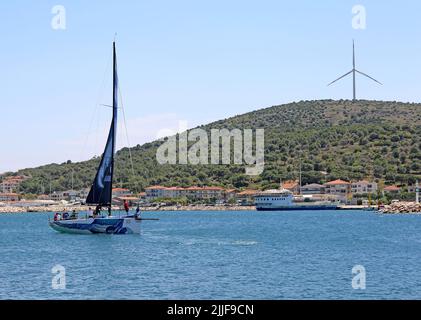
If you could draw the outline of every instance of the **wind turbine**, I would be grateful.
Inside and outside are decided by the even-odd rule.
[[[352,73],[353,77],[353,102],[357,101],[356,100],[356,73],[358,73],[372,80],[381,85],[382,85],[382,83],[370,76],[356,69],[355,50],[355,43],[353,40],[353,69],[349,72],[335,80],[328,84],[328,86],[329,86],[340,80],[344,78]]]

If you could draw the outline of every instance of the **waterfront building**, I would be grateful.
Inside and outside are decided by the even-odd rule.
[[[191,200],[224,200],[226,196],[225,188],[217,187],[202,187],[194,186],[186,188],[178,187],[151,186],[145,189],[145,199],[148,201],[153,201],[160,198],[168,199],[181,198],[187,198]]]
[[[113,188],[112,193],[112,197],[115,198],[127,196],[132,196],[132,192],[128,189],[122,188]]]
[[[65,200],[66,201],[76,201],[81,198],[80,197],[80,192],[73,190],[69,190],[65,191],[57,192],[56,191],[49,195],[50,196],[43,195],[39,196],[40,201],[41,200],[46,200],[61,201]]]
[[[75,201],[79,199],[79,192],[72,190],[67,190],[69,191],[65,191],[61,194],[63,194],[63,199],[67,201]]]
[[[111,200],[114,205],[123,206],[125,201],[127,201],[130,207],[136,206],[140,200],[139,197],[135,196],[131,195],[133,196],[125,196],[115,197]]]
[[[151,201],[155,200],[159,198],[165,198],[164,191],[166,188],[167,187],[159,186],[151,186],[145,189],[146,197],[147,201]]]
[[[194,186],[186,188],[178,187],[151,186],[145,189],[146,197],[145,195],[147,201],[151,201],[155,200],[159,198],[166,198],[168,199],[181,198],[185,197],[192,200],[223,200],[225,197],[225,190],[220,187],[202,187]]]
[[[15,193],[0,193],[0,202],[14,202],[19,201],[19,195]]]
[[[300,192],[300,188],[299,181],[295,180],[290,180],[282,183],[282,187],[287,190],[288,190],[294,194],[299,194]]]
[[[332,181],[325,184],[325,193],[328,195],[333,195],[337,197],[340,201],[346,203],[350,194],[350,183],[346,181],[342,180],[338,180]]]
[[[146,192],[142,192],[138,194],[139,200],[143,202],[144,201],[147,199],[146,196]]]
[[[235,201],[237,197],[238,191],[239,190],[233,189],[228,189],[226,190],[225,191],[225,200],[226,202]]]
[[[86,199],[89,193],[90,189],[91,188],[85,188],[79,191],[79,197],[82,199]]]
[[[224,194],[225,192],[224,188],[218,187],[203,187],[201,191],[202,193],[202,199],[213,200],[211,199],[223,200],[225,196]]]
[[[172,199],[175,198],[181,198],[186,196],[186,191],[184,188],[178,187],[171,187],[163,189],[163,197]]]
[[[371,182],[364,180],[360,181],[351,183],[351,193],[354,194],[364,194],[377,193],[378,187],[376,182]]]
[[[397,186],[388,186],[384,188],[384,192],[385,194],[394,195],[399,195],[401,191],[401,188]]]
[[[3,180],[0,184],[0,192],[5,193],[10,193],[8,194],[14,193],[17,191],[18,191],[20,185],[25,179],[25,177],[21,176],[11,176],[9,177],[5,177]]]
[[[307,184],[301,188],[301,194],[306,195],[317,195],[324,194],[325,192],[325,186],[320,184]]]
[[[60,201],[65,200],[65,197],[63,192],[53,192],[53,193],[49,195],[49,199],[55,201]]]
[[[259,194],[259,191],[255,190],[245,190],[237,194],[237,201],[243,205],[254,205],[256,195]]]

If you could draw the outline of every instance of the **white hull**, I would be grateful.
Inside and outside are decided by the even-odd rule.
[[[68,220],[50,221],[49,224],[51,228],[57,231],[62,233],[77,234],[140,234],[140,226],[141,220],[138,220],[131,217],[127,218],[118,218],[110,217],[108,218],[96,218],[73,220]]]
[[[334,210],[338,209],[338,205],[326,202],[295,203],[293,195],[291,191],[284,189],[280,189],[278,190],[270,190],[259,193],[255,198],[255,206],[258,211],[294,211],[309,210],[313,211],[324,210]]]

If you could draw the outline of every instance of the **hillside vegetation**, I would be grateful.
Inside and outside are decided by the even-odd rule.
[[[302,159],[302,173],[303,183],[320,183],[334,179],[356,180],[366,178],[393,184],[405,185],[414,183],[417,177],[421,180],[421,104],[411,104],[395,102],[361,101],[354,102],[343,100],[339,101],[325,100],[323,101],[306,101],[271,107],[219,121],[200,127],[208,130],[216,128],[237,129],[265,128],[265,168],[263,173],[256,177],[245,176],[244,167],[239,165],[159,165],[156,160],[156,150],[164,141],[157,141],[132,148],[135,175],[132,175],[128,149],[122,149],[117,153],[115,179],[116,185],[129,188],[135,191],[141,191],[147,186],[156,184],[168,186],[213,185],[238,188],[269,188],[277,186],[280,180],[297,179],[300,159]],[[96,158],[88,161],[77,163],[68,162],[21,170],[15,173],[32,177],[23,183],[20,191],[26,193],[40,193],[43,185],[47,192],[50,182],[54,191],[71,189],[71,175],[74,170],[74,184],[76,189],[90,186],[100,159]]]

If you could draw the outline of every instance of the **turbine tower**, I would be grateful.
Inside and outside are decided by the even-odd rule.
[[[353,69],[349,72],[335,80],[328,84],[328,86],[329,86],[342,79],[346,77],[352,73],[353,77],[353,102],[357,101],[356,100],[356,73],[358,73],[372,80],[381,85],[383,84],[372,77],[356,69],[355,50],[355,43],[353,40]]]

